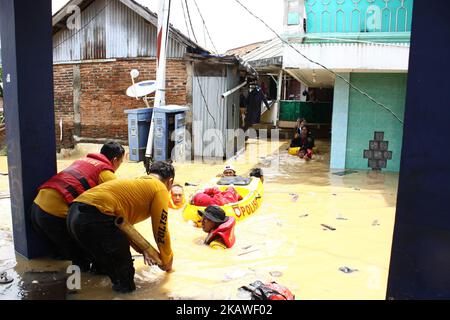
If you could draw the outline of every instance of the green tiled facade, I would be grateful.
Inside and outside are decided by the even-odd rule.
[[[369,141],[374,139],[374,131],[384,131],[384,140],[389,142],[389,150],[393,152],[392,160],[389,160],[385,171],[399,172],[403,132],[403,126],[394,116],[384,109],[369,100],[355,90],[350,89],[346,154],[346,168],[353,169],[368,169],[368,160],[364,158],[364,150],[369,149]],[[391,109],[403,121],[405,105],[407,82],[407,74],[400,74],[358,73],[351,73],[351,83],[358,87]]]

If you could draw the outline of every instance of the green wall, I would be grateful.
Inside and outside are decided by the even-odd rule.
[[[374,139],[374,131],[385,131],[384,140],[389,142],[389,151],[393,151],[393,155],[392,160],[388,160],[386,171],[399,172],[403,132],[403,125],[390,113],[353,89],[350,89],[347,139],[346,156],[346,168],[353,169],[368,169],[368,160],[363,157],[363,151],[369,149],[369,141]],[[399,118],[403,120],[404,115],[407,81],[407,74],[389,74],[367,73],[351,73],[351,83],[358,87],[391,109]]]

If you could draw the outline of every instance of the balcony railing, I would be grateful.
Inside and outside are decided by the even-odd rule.
[[[306,24],[306,33],[358,33],[381,32],[411,32],[413,0],[305,0]]]

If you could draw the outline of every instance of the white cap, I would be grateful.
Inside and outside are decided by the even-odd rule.
[[[232,171],[236,172],[233,166],[229,164],[227,165],[225,165],[223,172],[224,170],[224,172],[228,170],[232,170]]]

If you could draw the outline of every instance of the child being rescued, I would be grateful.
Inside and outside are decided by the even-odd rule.
[[[224,210],[217,206],[208,206],[204,211],[198,210],[198,214],[202,217],[202,227],[203,231],[208,233],[204,243],[214,249],[225,249],[230,248],[234,245],[235,241],[234,229],[235,225],[235,221],[234,217],[230,217],[226,216]]]

